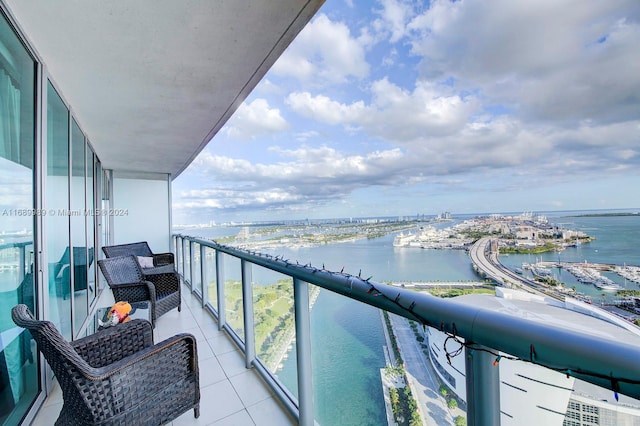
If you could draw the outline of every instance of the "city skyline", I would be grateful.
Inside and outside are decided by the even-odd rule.
[[[329,1],[323,6],[225,126],[184,173],[173,182],[174,223],[194,223],[340,217],[411,216],[418,214],[573,210],[637,208],[637,201],[628,195],[639,185],[640,94],[640,5],[632,1],[578,3],[571,1],[549,1],[526,4],[434,1],[427,5],[420,2],[386,1],[364,4],[343,0]]]

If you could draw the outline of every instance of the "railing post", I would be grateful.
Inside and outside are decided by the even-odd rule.
[[[251,269],[251,263],[241,258],[242,281],[243,309],[245,342],[245,364],[246,368],[251,368],[256,355],[255,350],[255,340],[253,308],[252,276]]]
[[[206,257],[206,247],[200,243],[200,264],[201,286],[201,295],[202,307],[204,308],[208,302],[208,283]]]
[[[486,350],[490,349],[480,345],[472,344],[468,344],[465,348],[466,380],[467,415],[467,424],[471,426],[500,425],[500,391],[499,366],[492,365],[497,358]]]
[[[310,426],[314,425],[314,413],[313,394],[312,373],[311,350],[310,327],[309,284],[296,278],[293,278],[294,294],[294,306],[296,338],[297,371],[298,385],[299,419],[299,425],[306,426]]]
[[[217,296],[218,324],[218,329],[221,331],[226,323],[225,299],[224,296],[224,263],[223,254],[219,250],[215,250],[216,279]]]

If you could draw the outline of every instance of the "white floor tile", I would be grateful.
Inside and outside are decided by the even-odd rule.
[[[248,411],[256,426],[276,426],[293,425],[297,424],[288,414],[282,406],[273,398],[269,398],[247,408]]]
[[[244,356],[239,350],[230,352],[217,356],[218,359],[227,377],[231,377],[242,373],[246,371]]]
[[[213,423],[213,425],[218,426],[251,426],[255,424],[246,410],[243,410],[239,412],[222,419]]]
[[[245,371],[229,378],[230,381],[245,406],[247,407],[255,404],[273,396],[266,385],[254,370],[245,369]]]

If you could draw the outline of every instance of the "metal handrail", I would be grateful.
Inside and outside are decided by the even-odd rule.
[[[465,339],[467,345],[477,345],[509,354],[522,360],[543,366],[634,398],[640,398],[640,347],[628,343],[602,339],[588,333],[570,330],[551,324],[540,323],[487,309],[379,283],[357,276],[325,270],[248,250],[222,245],[215,242],[178,234],[174,236],[205,246],[248,262],[286,275],[393,313]]]

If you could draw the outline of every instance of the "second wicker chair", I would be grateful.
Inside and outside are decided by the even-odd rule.
[[[151,320],[154,325],[157,318],[171,310],[177,307],[179,312],[181,308],[181,293],[180,278],[177,272],[169,272],[154,274],[144,274],[135,255],[108,258],[99,260],[98,264],[113,293],[115,300],[128,302],[149,301],[151,306]]]

